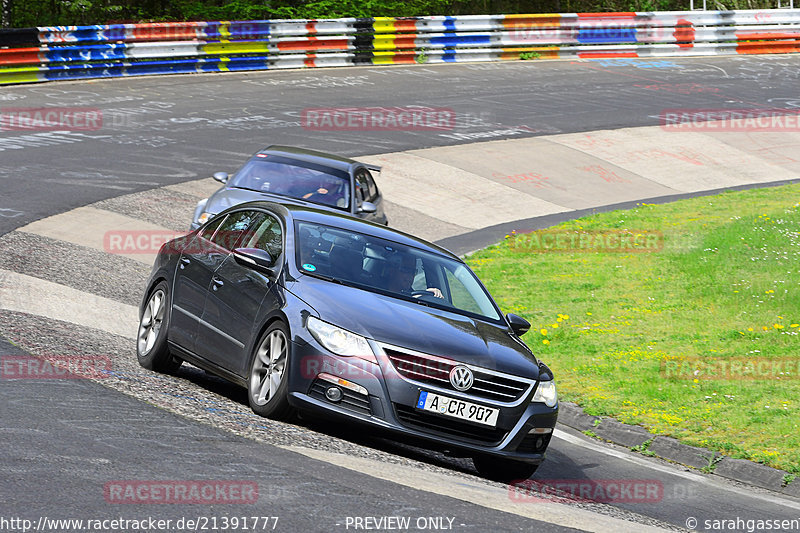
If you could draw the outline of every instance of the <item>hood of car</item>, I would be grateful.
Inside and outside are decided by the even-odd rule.
[[[223,187],[209,197],[205,210],[214,214],[216,214],[226,209],[246,202],[262,200],[263,201],[273,201],[280,202],[288,197],[264,192],[241,189]],[[292,198],[292,201],[298,201],[298,199]],[[298,202],[303,202],[301,198]]]
[[[510,335],[506,326],[476,319],[448,311],[323,280],[305,275],[291,287],[292,291],[314,308],[321,319],[340,327],[380,342],[450,359],[461,362],[533,379],[538,378],[538,361],[524,345]]]

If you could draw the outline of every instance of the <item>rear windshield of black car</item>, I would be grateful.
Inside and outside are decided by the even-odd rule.
[[[296,221],[295,226],[295,242],[297,266],[301,272],[332,281],[454,312],[496,322],[501,320],[499,312],[488,294],[472,271],[463,263],[448,257],[380,238],[315,223]]]

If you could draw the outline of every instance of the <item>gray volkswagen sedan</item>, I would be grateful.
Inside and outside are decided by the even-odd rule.
[[[193,231],[222,211],[245,202],[261,200],[278,202],[286,198],[303,201],[315,207],[321,207],[376,223],[389,225],[382,204],[382,198],[370,171],[380,172],[380,167],[366,164],[350,159],[330,154],[295,147],[272,145],[258,152],[232,176],[224,172],[214,173],[214,179],[222,183],[222,187],[208,198],[200,201],[196,206],[191,227]]]
[[[399,439],[473,458],[476,469],[484,476],[505,481],[530,477],[544,458],[558,415],[558,400],[552,372],[519,338],[531,327],[522,317],[502,313],[478,278],[461,259],[438,246],[381,225],[287,200],[280,202],[250,202],[226,210],[199,229],[164,245],[156,259],[141,305],[137,352],[142,367],[172,373],[186,361],[246,388],[250,407],[259,415],[285,419],[297,410],[395,435]]]

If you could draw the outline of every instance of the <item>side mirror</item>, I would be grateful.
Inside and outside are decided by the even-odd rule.
[[[505,316],[513,332],[518,336],[522,336],[530,329],[531,325],[528,321],[521,317],[515,314],[510,313]]]
[[[273,260],[269,253],[264,250],[256,248],[238,248],[233,251],[234,258],[240,265],[260,271],[264,273],[271,278],[277,277],[278,269],[274,264]]]
[[[369,213],[374,213],[377,211],[377,207],[374,203],[366,201],[365,201],[360,204],[360,205],[358,209],[358,212]]]
[[[213,179],[219,182],[224,184],[228,182],[229,177],[228,173],[224,172],[217,172],[213,174]]]

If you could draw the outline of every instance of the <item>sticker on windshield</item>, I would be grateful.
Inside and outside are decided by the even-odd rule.
[[[316,266],[307,263],[302,265],[302,268],[305,270],[312,272],[316,270]]]

